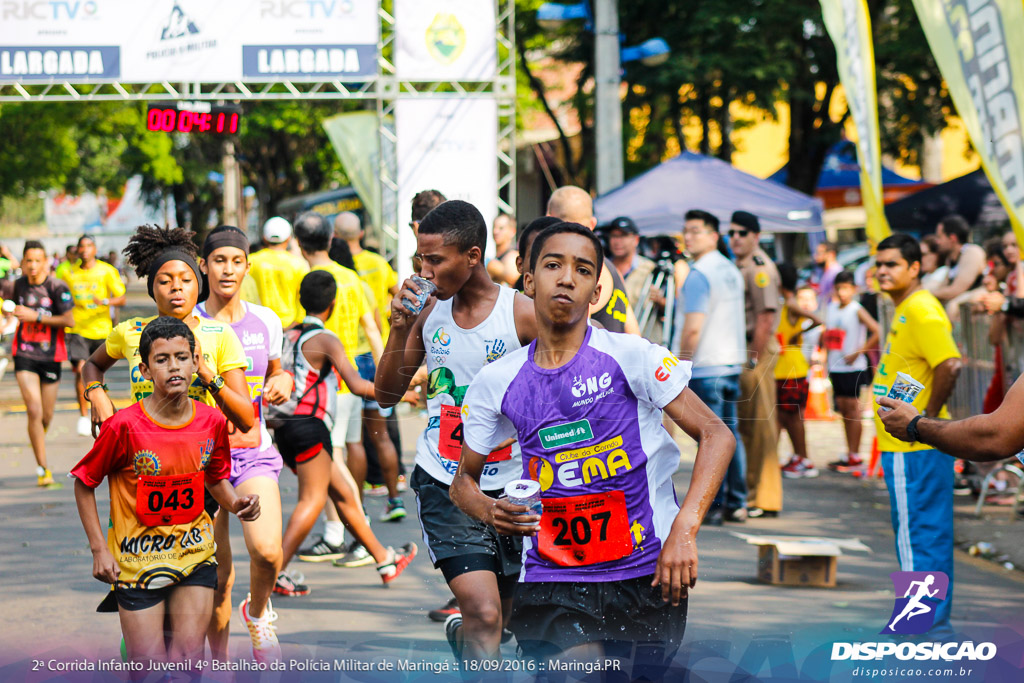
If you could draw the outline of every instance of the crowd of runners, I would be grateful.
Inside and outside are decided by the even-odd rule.
[[[77,432],[96,441],[71,472],[97,579],[111,585],[99,609],[119,613],[129,660],[200,660],[205,649],[225,660],[235,606],[259,662],[282,658],[274,601],[310,593],[295,561],[375,568],[384,586],[399,578],[418,553],[417,543],[387,548],[377,539],[362,502],[368,494],[388,497],[380,522],[399,522],[407,515],[401,493],[414,490],[423,544],[453,595],[433,612],[458,660],[492,659],[513,635],[524,659],[622,657],[648,675],[673,657],[685,632],[687,595],[698,579],[697,533],[701,526],[781,513],[783,477],[814,476],[802,429],[811,364],[827,368],[847,430],[848,448],[831,467],[842,472],[860,468],[862,389],[885,395],[899,371],[925,384],[918,406],[939,417],[960,367],[945,310],[921,285],[922,245],[906,235],[884,240],[864,273],[836,269],[834,245],[818,250],[819,270],[808,283],[761,251],[758,217],[738,210],[724,232],[713,215],[696,209],[680,219],[688,260],[675,263],[667,280],[678,300],[674,322],[663,311],[659,325],[676,330],[663,346],[641,338],[636,309],[665,307],[664,294],[639,286],[654,270],[637,252],[636,227],[627,217],[612,222],[608,250],[597,235],[590,195],[568,186],[553,193],[546,214],[517,230],[512,216],[494,221],[495,258],[487,260],[488,225],[476,207],[429,189],[413,198],[414,276],[400,283],[391,263],[367,248],[358,216],[343,212],[331,222],[314,212],[266,221],[256,250],[237,227],[218,226],[198,246],[188,229],[140,226],[123,252],[125,263],[146,286],[158,314],[113,322],[112,311],[125,303],[125,284],[116,267],[97,259],[95,240],[82,236],[58,278],[40,242],[25,243],[20,278],[4,283],[5,316],[18,321],[12,350],[41,487],[54,482],[44,447],[64,360],[73,366],[81,413]],[[948,455],[878,430],[903,569],[947,571],[951,582],[938,623],[947,623],[952,593],[952,466]],[[428,422],[415,444],[415,468],[405,473],[394,407],[401,402],[425,404]],[[857,299],[868,281],[895,300],[897,317],[880,349],[878,322]],[[672,480],[680,457],[666,418],[698,444],[688,489],[677,496]],[[240,520],[250,567],[248,587],[234,592],[234,561],[245,556],[228,542],[232,514]],[[298,477],[294,511],[284,520],[279,475],[285,465]],[[111,521],[103,526],[93,490],[108,479]],[[112,395],[106,381],[127,363],[129,396]],[[974,254],[966,251],[947,277],[950,288],[961,280]],[[778,462],[779,431],[786,430],[795,451],[787,463]],[[532,502],[505,494],[526,479]]]

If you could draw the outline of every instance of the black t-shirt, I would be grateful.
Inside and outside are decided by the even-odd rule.
[[[613,332],[624,332],[627,316],[628,298],[626,294],[624,282],[613,264],[606,256],[603,267],[611,273],[613,281],[613,291],[605,306],[598,311],[591,315],[591,319],[600,322],[606,330]]]
[[[42,284],[35,285],[29,284],[27,277],[22,277],[12,283],[5,283],[3,290],[5,299],[11,299],[17,304],[39,312],[44,316],[57,316],[62,315],[73,308],[73,299],[66,284],[49,274]],[[20,322],[16,331],[12,350],[14,356],[33,360],[55,362],[67,360],[67,351],[65,341],[65,328],[61,326],[50,326],[35,322]]]

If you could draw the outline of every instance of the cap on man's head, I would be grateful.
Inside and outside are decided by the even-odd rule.
[[[754,215],[745,211],[735,211],[732,215],[731,222],[758,234],[761,230],[758,218]]]
[[[638,228],[632,219],[628,217],[623,216],[613,219],[609,225],[609,231],[614,230],[618,230],[635,235],[639,234]]]
[[[275,244],[285,242],[291,237],[292,233],[291,225],[286,219],[279,217],[272,217],[265,222],[262,233],[263,239],[268,243]]]

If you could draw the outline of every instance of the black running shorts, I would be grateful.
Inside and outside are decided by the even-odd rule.
[[[461,511],[450,499],[448,485],[433,478],[420,467],[415,467],[409,483],[417,495],[418,514],[425,542],[435,567],[441,570],[448,582],[462,574],[479,570],[493,571],[497,575],[502,597],[509,597],[514,589],[521,569],[522,541],[520,537],[499,535],[491,526],[473,519]],[[501,492],[485,492],[496,499]]]
[[[61,376],[61,362],[45,361],[32,359],[21,356],[14,356],[14,367],[16,372],[31,372],[39,376],[41,384],[52,384],[60,381]]]
[[[127,611],[137,611],[150,608],[166,600],[174,589],[184,586],[198,586],[205,587],[215,590],[217,586],[217,566],[215,561],[210,561],[197,568],[180,582],[155,589],[125,588],[115,587],[114,594],[119,607]]]
[[[651,587],[653,575],[612,582],[520,582],[515,592],[509,629],[515,634],[521,657],[544,661],[578,645],[599,642],[605,645],[606,654],[632,652],[628,659],[644,660],[655,666],[672,658],[682,643],[686,622],[688,600],[681,600],[677,607],[662,601],[662,587]]]
[[[284,420],[281,426],[275,429],[275,443],[284,463],[294,472],[297,466],[310,460],[319,454],[321,450],[325,450],[329,456],[333,453],[333,446],[330,431],[322,419],[306,416],[297,416]]]

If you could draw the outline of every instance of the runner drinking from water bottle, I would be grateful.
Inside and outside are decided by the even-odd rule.
[[[728,427],[687,388],[691,364],[641,338],[593,328],[588,323],[588,309],[599,297],[601,243],[586,227],[563,222],[542,232],[535,240],[524,285],[535,301],[538,341],[483,368],[472,382],[463,405],[465,447],[450,493],[463,512],[505,536],[524,537],[523,575],[515,594],[510,625],[524,657],[541,660],[551,657],[592,661],[609,655],[636,659],[633,675],[657,676],[681,644],[686,620],[687,592],[697,580],[696,535],[733,455],[735,440]],[[521,477],[540,482],[543,515],[529,514],[529,508],[482,494],[480,482],[488,452],[512,437],[522,445]],[[679,449],[662,425],[663,411],[699,445],[688,491],[680,510],[671,478],[679,464]]]
[[[419,275],[437,287],[434,296],[421,305],[417,295],[421,289],[410,279],[391,303],[391,332],[375,378],[378,403],[387,408],[397,403],[425,357],[429,375],[427,428],[419,439],[411,484],[417,494],[420,523],[435,567],[441,570],[461,609],[461,616],[453,613],[446,622],[446,631],[454,651],[469,660],[496,656],[520,566],[520,542],[514,537],[500,537],[489,527],[463,514],[447,494],[461,454],[461,409],[466,388],[482,367],[530,341],[535,335],[533,304],[524,296],[492,282],[482,261],[488,230],[482,214],[469,203],[453,199],[434,208],[418,226],[417,255],[421,261]],[[517,444],[498,444],[480,468],[483,488],[493,500],[520,471]]]

